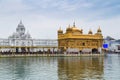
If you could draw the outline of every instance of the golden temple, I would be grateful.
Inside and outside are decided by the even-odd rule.
[[[74,22],[72,27],[71,25],[70,27],[70,25],[66,28],[66,32],[64,34],[63,31],[61,28],[58,30],[58,48],[61,49],[67,50],[69,48],[73,49],[71,48],[78,49],[80,51],[84,50],[85,49],[91,49],[91,51],[93,51],[98,52],[100,48],[101,49],[102,49],[103,39],[102,32],[100,28],[100,26],[98,29],[96,33],[94,35],[91,29],[90,31],[89,29],[88,34],[83,34],[83,29],[79,29],[78,26],[77,28]]]

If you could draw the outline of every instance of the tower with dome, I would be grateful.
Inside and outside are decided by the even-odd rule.
[[[29,46],[27,45],[31,46],[32,44],[32,40],[30,39],[32,39],[31,35],[27,32],[26,31],[26,30],[21,20],[16,29],[16,32],[15,32],[10,36],[7,38],[10,40],[10,44],[14,46]]]
[[[26,29],[21,20],[17,26],[16,30],[12,35],[7,38],[9,39],[0,39],[0,43],[1,41],[0,46],[0,51],[9,51],[9,50],[13,52],[34,52],[39,51],[45,49],[43,50],[47,50],[49,48],[54,48],[52,47],[56,48],[57,46],[57,40],[55,39],[33,39],[29,33],[30,32],[26,32]]]
[[[23,24],[22,25],[22,21],[21,20],[16,29],[16,33],[15,31],[10,37],[9,35],[9,39],[23,39],[23,40],[27,39],[31,39],[32,38],[30,34],[27,32],[26,34],[25,31],[26,30]]]
[[[76,52],[81,51],[85,52],[83,51],[88,52],[101,52],[103,41],[102,30],[101,32],[100,26],[98,29],[96,33],[94,35],[91,29],[88,31],[88,34],[84,34],[83,31],[83,29],[79,29],[78,26],[77,28],[74,21],[73,26],[70,26],[70,25],[66,28],[66,32],[62,32],[64,31],[60,28],[58,31],[58,48],[61,49],[68,51],[68,52],[71,51]]]

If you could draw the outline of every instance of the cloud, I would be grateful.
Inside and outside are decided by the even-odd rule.
[[[18,13],[25,12],[25,11],[30,9],[31,8],[23,4],[21,0],[2,0],[0,4],[0,12],[3,14],[9,14],[13,13],[11,14]]]
[[[89,29],[92,29],[94,33],[95,33],[99,25],[100,25],[104,35],[109,35],[109,34],[116,38],[120,38],[118,34],[119,33],[119,29],[118,28],[120,25],[119,23],[120,19],[120,2],[119,0],[115,1],[115,0],[104,1],[102,0],[98,1],[94,0],[90,1],[86,0],[1,0],[0,3],[0,36],[4,38],[5,38],[12,34],[15,30],[17,26],[17,25],[22,18],[23,22],[23,23],[28,31],[29,31],[33,38],[57,38],[57,30],[59,29],[60,25],[65,32],[65,28],[70,24],[73,25],[71,24],[75,21],[77,26],[84,29],[84,33],[87,33]],[[110,30],[108,30],[106,29],[110,28]]]
[[[117,17],[113,17],[109,19],[104,19],[93,21],[85,22],[88,24],[84,25],[90,28],[92,28],[93,31],[96,32],[99,26],[100,26],[104,37],[109,36],[111,36],[117,39],[120,39],[119,33],[120,33],[119,27],[120,25],[119,20],[120,22],[120,16],[115,16]]]
[[[79,18],[88,20],[92,20],[108,18],[117,15],[115,16],[119,15],[120,11],[119,12],[120,6],[119,7],[120,1],[112,1],[114,0],[107,1],[99,0],[101,1],[91,0],[93,1],[83,0],[85,1],[81,0],[59,0],[61,1],[55,0],[2,0],[0,4],[1,13],[6,14],[14,15],[15,14],[21,15],[28,14],[38,14],[43,15],[49,17],[63,19],[61,18],[70,19]]]

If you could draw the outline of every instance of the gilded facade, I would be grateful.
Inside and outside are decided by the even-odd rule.
[[[66,28],[66,32],[64,34],[63,31],[61,28],[58,30],[58,46],[60,49],[64,49],[73,48],[79,49],[79,51],[85,49],[89,49],[93,50],[94,49],[98,50],[102,48],[103,40],[102,32],[99,26],[99,28],[98,28],[96,33],[94,35],[91,29],[90,31],[89,29],[88,34],[83,34],[83,29],[80,29],[76,27],[75,23],[73,23],[73,26],[70,26],[70,25]]]

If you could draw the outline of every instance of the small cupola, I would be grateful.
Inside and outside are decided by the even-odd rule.
[[[58,34],[63,34],[63,29],[62,31],[61,26],[58,31]]]
[[[88,33],[89,34],[93,34],[91,28]]]

